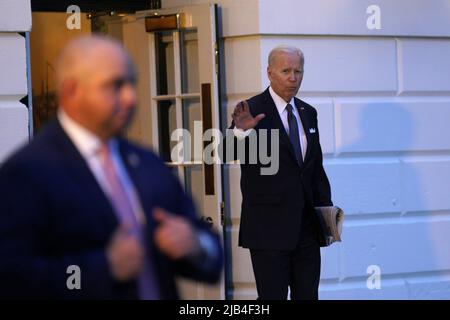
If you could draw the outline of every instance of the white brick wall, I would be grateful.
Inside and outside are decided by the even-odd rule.
[[[408,100],[400,99],[386,99],[382,100],[376,99],[359,99],[353,102],[336,99],[335,111],[339,119],[336,124],[336,134],[339,138],[336,145],[338,153],[385,152],[440,151],[450,150],[450,139],[442,139],[442,134],[448,131],[448,119],[450,119],[450,100],[444,99],[437,100],[429,97],[417,97]]]
[[[28,111],[27,107],[18,101],[27,94],[27,63],[25,38],[16,32],[21,32],[30,31],[31,27],[31,6],[29,0],[4,0],[0,2],[0,110],[0,163],[18,147],[27,141],[29,135],[28,126]]]
[[[400,58],[399,65],[400,73],[399,78],[402,91],[406,93],[437,92],[445,92],[450,93],[450,62],[448,58],[450,55],[450,42],[448,38],[446,39],[402,39],[398,40],[399,46],[399,54]]]
[[[226,39],[224,44],[226,72],[226,91],[227,95],[231,96],[236,94],[252,92],[258,92],[262,85],[262,79],[261,74],[263,69],[261,65],[261,57],[260,41],[259,37],[249,37],[241,38],[236,38]]]
[[[0,70],[3,70],[0,74],[0,95],[10,95],[23,96],[27,94],[26,58],[25,38],[16,33],[8,33],[0,32]]]
[[[395,39],[329,37],[313,37],[271,36],[262,38],[262,54],[265,63],[261,69],[264,86],[269,84],[266,74],[267,62],[267,57],[271,49],[280,44],[293,45],[300,47],[305,54],[305,74],[301,89],[302,93],[319,93],[324,94],[350,92],[390,92],[395,93],[397,90],[396,49]]]
[[[404,211],[409,212],[440,212],[448,215],[450,206],[449,188],[450,174],[450,156],[434,156],[432,157],[425,157],[407,158],[403,161],[402,170],[402,192]]]
[[[18,147],[27,142],[28,136],[28,110],[24,105],[16,101],[0,101],[0,162]]]
[[[334,203],[344,208],[347,215],[342,242],[322,250],[322,268],[320,294],[321,299],[450,299],[450,237],[448,231],[450,227],[450,130],[448,124],[450,117],[450,2],[446,0],[427,1],[415,0],[380,0],[375,3],[380,6],[382,29],[368,31],[366,8],[374,2],[367,0],[277,0],[246,1],[245,7],[232,0],[218,1],[221,6],[225,54],[226,97],[222,99],[229,124],[231,112],[237,102],[264,90],[268,84],[266,69],[268,52],[278,44],[290,44],[300,47],[306,55],[305,75],[299,96],[317,108],[326,167],[332,186]],[[227,232],[231,239],[233,291],[235,299],[254,299],[257,295],[248,251],[237,247],[238,226],[240,215],[239,167],[229,165],[224,173],[229,185],[227,209],[233,223]],[[379,265],[382,273],[381,290],[369,290],[366,285],[368,265]],[[165,0],[167,4],[174,2],[185,5],[211,1],[187,1]],[[249,13],[247,22],[236,9]]]
[[[31,31],[31,7],[30,0],[2,0],[0,3],[0,32],[12,32]]]
[[[332,99],[305,98],[304,101],[315,107],[318,113],[318,122],[321,144],[323,154],[326,156],[334,153],[335,149],[334,144],[335,135],[334,130],[330,130],[330,128],[334,128],[334,111]]]
[[[332,184],[334,202],[344,208],[347,214],[343,243],[323,250],[321,297],[327,299],[450,299],[450,258],[448,230],[450,226],[450,203],[449,190],[450,172],[449,153],[450,149],[448,120],[450,116],[450,72],[448,58],[450,51],[450,38],[355,37],[337,36],[279,36],[261,37],[262,50],[268,53],[271,48],[280,43],[296,45],[304,50],[306,57],[305,76],[300,95],[313,104],[317,96],[331,100],[331,110],[318,105],[321,140],[326,154],[326,168]],[[382,273],[382,290],[369,290],[366,286],[368,265],[379,265]],[[425,30],[411,29],[414,36],[433,31],[442,22],[436,12],[434,23],[426,25]],[[422,7],[413,3],[409,8],[415,12]],[[329,29],[333,34],[339,34],[340,27]],[[439,2],[425,13],[438,10]],[[398,29],[400,35],[407,31]]]
[[[395,159],[383,159],[371,161],[370,159],[348,159],[344,160],[335,160],[333,165],[328,163],[325,168],[332,186],[333,202],[345,209],[346,215],[359,214],[385,213],[399,212],[399,208],[401,195],[401,174],[399,161]]]
[[[450,36],[450,21],[449,16],[450,4],[448,0],[435,0],[431,1],[421,0],[338,0],[317,0],[313,1],[307,0],[260,0],[259,9],[259,34],[287,34],[340,35],[361,35],[428,36]],[[381,29],[368,30],[367,25],[367,18],[372,14],[367,14],[366,10],[371,5],[376,5],[380,8],[381,24]]]

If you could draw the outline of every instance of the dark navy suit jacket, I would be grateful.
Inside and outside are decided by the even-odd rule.
[[[277,154],[279,161],[279,169],[274,175],[261,175],[261,168],[270,166],[273,164],[264,164],[259,161],[255,164],[250,163],[250,159],[241,159],[241,181],[242,203],[241,218],[239,236],[239,245],[246,248],[261,250],[294,250],[302,236],[301,231],[302,221],[306,214],[314,219],[314,225],[319,232],[314,210],[314,206],[327,206],[332,205],[330,184],[323,167],[323,158],[319,138],[319,134],[316,110],[310,105],[295,97],[295,104],[302,121],[307,140],[307,150],[303,165],[299,166],[295,156],[294,150],[268,88],[262,93],[247,100],[252,115],[265,114],[264,118],[259,122],[255,129],[259,149],[261,145],[260,138],[261,130],[266,130],[268,139],[263,141],[266,145],[266,149],[274,158],[275,154],[271,150],[271,130],[278,130],[279,136],[278,142],[279,150]],[[246,138],[246,148],[247,158],[251,149],[248,145],[250,139]],[[226,139],[234,139],[235,145],[238,140],[229,132]],[[239,154],[235,146],[235,155]]]
[[[118,225],[118,221],[111,205],[88,166],[56,119],[46,127],[31,143],[20,150],[7,160],[0,169],[0,298],[66,298],[99,299],[137,299],[136,281],[120,283],[113,280],[105,253],[105,249]],[[218,236],[197,218],[192,201],[183,191],[177,179],[157,156],[118,137],[120,154],[130,177],[139,195],[147,220],[146,234],[152,259],[156,267],[162,299],[178,298],[173,275],[178,274],[202,281],[213,282],[219,278],[222,266],[222,252]],[[170,260],[155,247],[152,240],[155,223],[152,217],[152,209],[160,207],[189,219],[195,226],[211,235],[218,254],[206,269],[197,262],[185,260],[176,262]],[[66,283],[68,277],[67,268],[71,265],[78,265],[81,271],[81,290],[68,290]]]

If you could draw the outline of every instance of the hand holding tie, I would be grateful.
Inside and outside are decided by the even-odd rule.
[[[195,256],[200,254],[201,250],[200,243],[194,228],[188,220],[182,217],[172,214],[165,210],[160,208],[156,208],[153,213],[155,219],[159,224],[155,232],[155,241],[158,248],[169,257],[176,260],[190,256]]]

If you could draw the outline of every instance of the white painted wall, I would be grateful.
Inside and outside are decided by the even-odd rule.
[[[21,32],[30,31],[31,27],[31,9],[30,0],[4,0],[0,2],[0,110],[0,163],[20,145],[26,143],[29,135],[28,126],[28,110],[26,106],[18,101],[27,94],[27,68],[26,45],[25,38],[16,32]]]
[[[3,32],[12,32],[31,31],[31,7],[30,0],[2,0],[0,3],[0,30]]]
[[[317,108],[326,169],[332,184],[334,202],[343,208],[347,214],[342,243],[321,250],[323,259],[320,292],[321,299],[450,299],[450,149],[450,61],[450,0],[396,0],[341,0],[257,0],[240,1],[223,0],[215,2],[221,6],[223,31],[226,91],[223,103],[230,124],[230,114],[237,102],[264,90],[269,83],[266,76],[267,54],[277,44],[290,44],[300,47],[306,55],[305,75],[299,96]],[[240,215],[239,166],[227,166],[225,175],[229,184],[227,202],[232,223],[228,233],[232,238],[232,270],[235,299],[253,299],[257,296],[248,250],[236,247]],[[368,16],[366,8],[375,3],[381,8],[381,30],[368,30],[366,23]],[[369,290],[366,285],[369,265],[379,265],[382,274],[381,289]],[[207,0],[165,0],[163,6],[212,2]]]
[[[430,1],[424,0],[342,0],[320,0],[316,1],[306,0],[259,0],[259,33],[265,34],[326,35],[360,35],[419,36],[434,37],[439,36],[446,37],[450,36],[450,2],[446,0],[434,0]],[[367,25],[367,8],[372,5],[379,6],[382,23],[380,30],[368,30]]]

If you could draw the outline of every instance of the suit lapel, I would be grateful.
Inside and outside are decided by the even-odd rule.
[[[143,193],[144,190],[148,190],[149,186],[144,184],[141,178],[142,161],[139,154],[127,148],[126,142],[122,139],[118,137],[119,153],[124,165],[128,175],[130,179],[139,198],[140,203],[147,223],[146,226],[149,232],[153,232],[153,227],[155,226],[155,222],[152,219],[151,208],[146,205],[150,202],[147,195],[147,198]]]
[[[141,165],[141,161],[140,157],[137,153],[127,150],[128,149],[125,142],[120,138],[118,139],[119,153],[122,161],[125,167],[127,173],[138,195],[141,200],[143,195],[139,192],[145,187],[141,185],[139,177],[139,169]]]
[[[149,194],[143,194],[144,190],[148,190],[151,186],[141,178],[142,176],[143,164],[139,154],[129,148],[125,140],[118,138],[119,148],[119,152],[125,168],[138,196],[144,214],[146,219],[146,223],[144,231],[148,240],[147,242],[150,247],[148,253],[154,264],[158,279],[160,279],[160,294],[164,297],[174,298],[172,292],[170,285],[167,281],[166,277],[168,268],[167,261],[162,256],[153,239],[154,231],[157,225],[153,217],[152,212],[154,204],[148,195]]]
[[[55,137],[58,147],[63,165],[67,168],[68,173],[71,177],[78,185],[80,189],[85,196],[93,199],[92,203],[92,207],[95,208],[95,214],[92,214],[92,219],[98,220],[98,225],[105,227],[105,232],[109,233],[118,223],[114,210],[109,200],[101,188],[86,162],[75,146],[60,125],[59,121],[56,121],[55,126]]]

